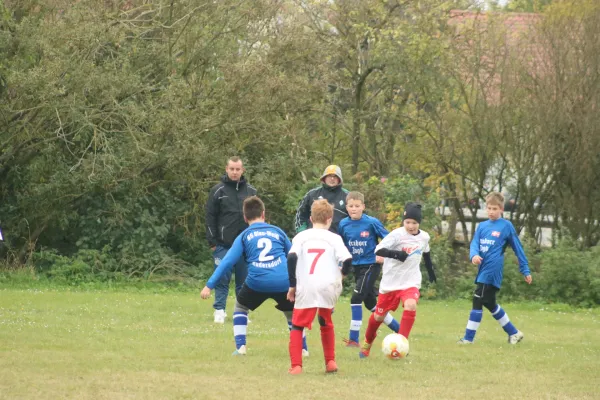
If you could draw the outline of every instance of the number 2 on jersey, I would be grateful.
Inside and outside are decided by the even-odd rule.
[[[266,238],[260,238],[257,243],[257,248],[262,249],[264,249],[260,252],[259,257],[259,261],[264,262],[270,261],[274,259],[274,255],[268,255],[270,251],[272,248],[272,242],[270,239]]]
[[[306,251],[310,254],[312,253],[316,254],[316,255],[313,261],[310,269],[309,274],[313,274],[317,263],[319,259],[326,250],[324,249],[309,249]]]

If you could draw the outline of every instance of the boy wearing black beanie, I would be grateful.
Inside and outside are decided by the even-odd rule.
[[[420,262],[422,258],[425,260],[430,282],[436,282],[436,277],[431,260],[429,244],[430,236],[419,228],[422,217],[422,212],[420,204],[410,202],[405,205],[405,210],[403,214],[403,226],[394,230],[383,239],[375,249],[375,255],[384,257],[383,272],[380,284],[378,300],[375,311],[370,317],[364,343],[359,354],[361,358],[368,357],[379,327],[387,313],[396,310],[401,302],[404,309],[398,333],[408,338],[415,320],[417,304],[419,297],[422,277],[420,269]]]

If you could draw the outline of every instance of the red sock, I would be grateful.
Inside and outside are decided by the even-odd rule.
[[[330,309],[318,309],[318,316],[320,326],[321,338],[324,353],[325,363],[327,364],[328,361],[335,360],[335,343],[334,326],[331,318],[332,310]]]
[[[335,340],[334,329],[333,325],[323,326],[320,328],[321,334],[321,339],[324,353],[325,363],[331,360],[335,360]]]
[[[302,366],[302,339],[303,331],[301,330],[292,329],[290,332],[290,336],[289,349],[291,364],[292,367],[297,366]]]
[[[368,343],[373,343],[377,335],[377,331],[379,327],[383,321],[376,321],[374,317],[374,314],[372,313],[369,319],[368,326],[365,334],[365,338]]]
[[[407,338],[408,338],[416,318],[416,311],[404,310],[402,316],[399,332],[398,333],[402,335]]]

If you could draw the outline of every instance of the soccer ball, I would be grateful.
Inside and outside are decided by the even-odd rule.
[[[403,358],[408,354],[409,350],[409,343],[407,339],[402,335],[396,333],[392,333],[385,337],[382,343],[382,351],[386,357],[393,360],[397,360]]]

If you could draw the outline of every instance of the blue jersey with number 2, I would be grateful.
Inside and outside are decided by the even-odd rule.
[[[218,267],[205,285],[213,289],[226,271],[231,270],[240,258],[244,256],[248,266],[248,274],[245,282],[248,287],[259,292],[286,292],[289,288],[289,281],[287,265],[287,255],[291,247],[291,242],[285,233],[278,227],[265,223],[260,222],[252,224],[238,236],[224,258],[220,262]]]

